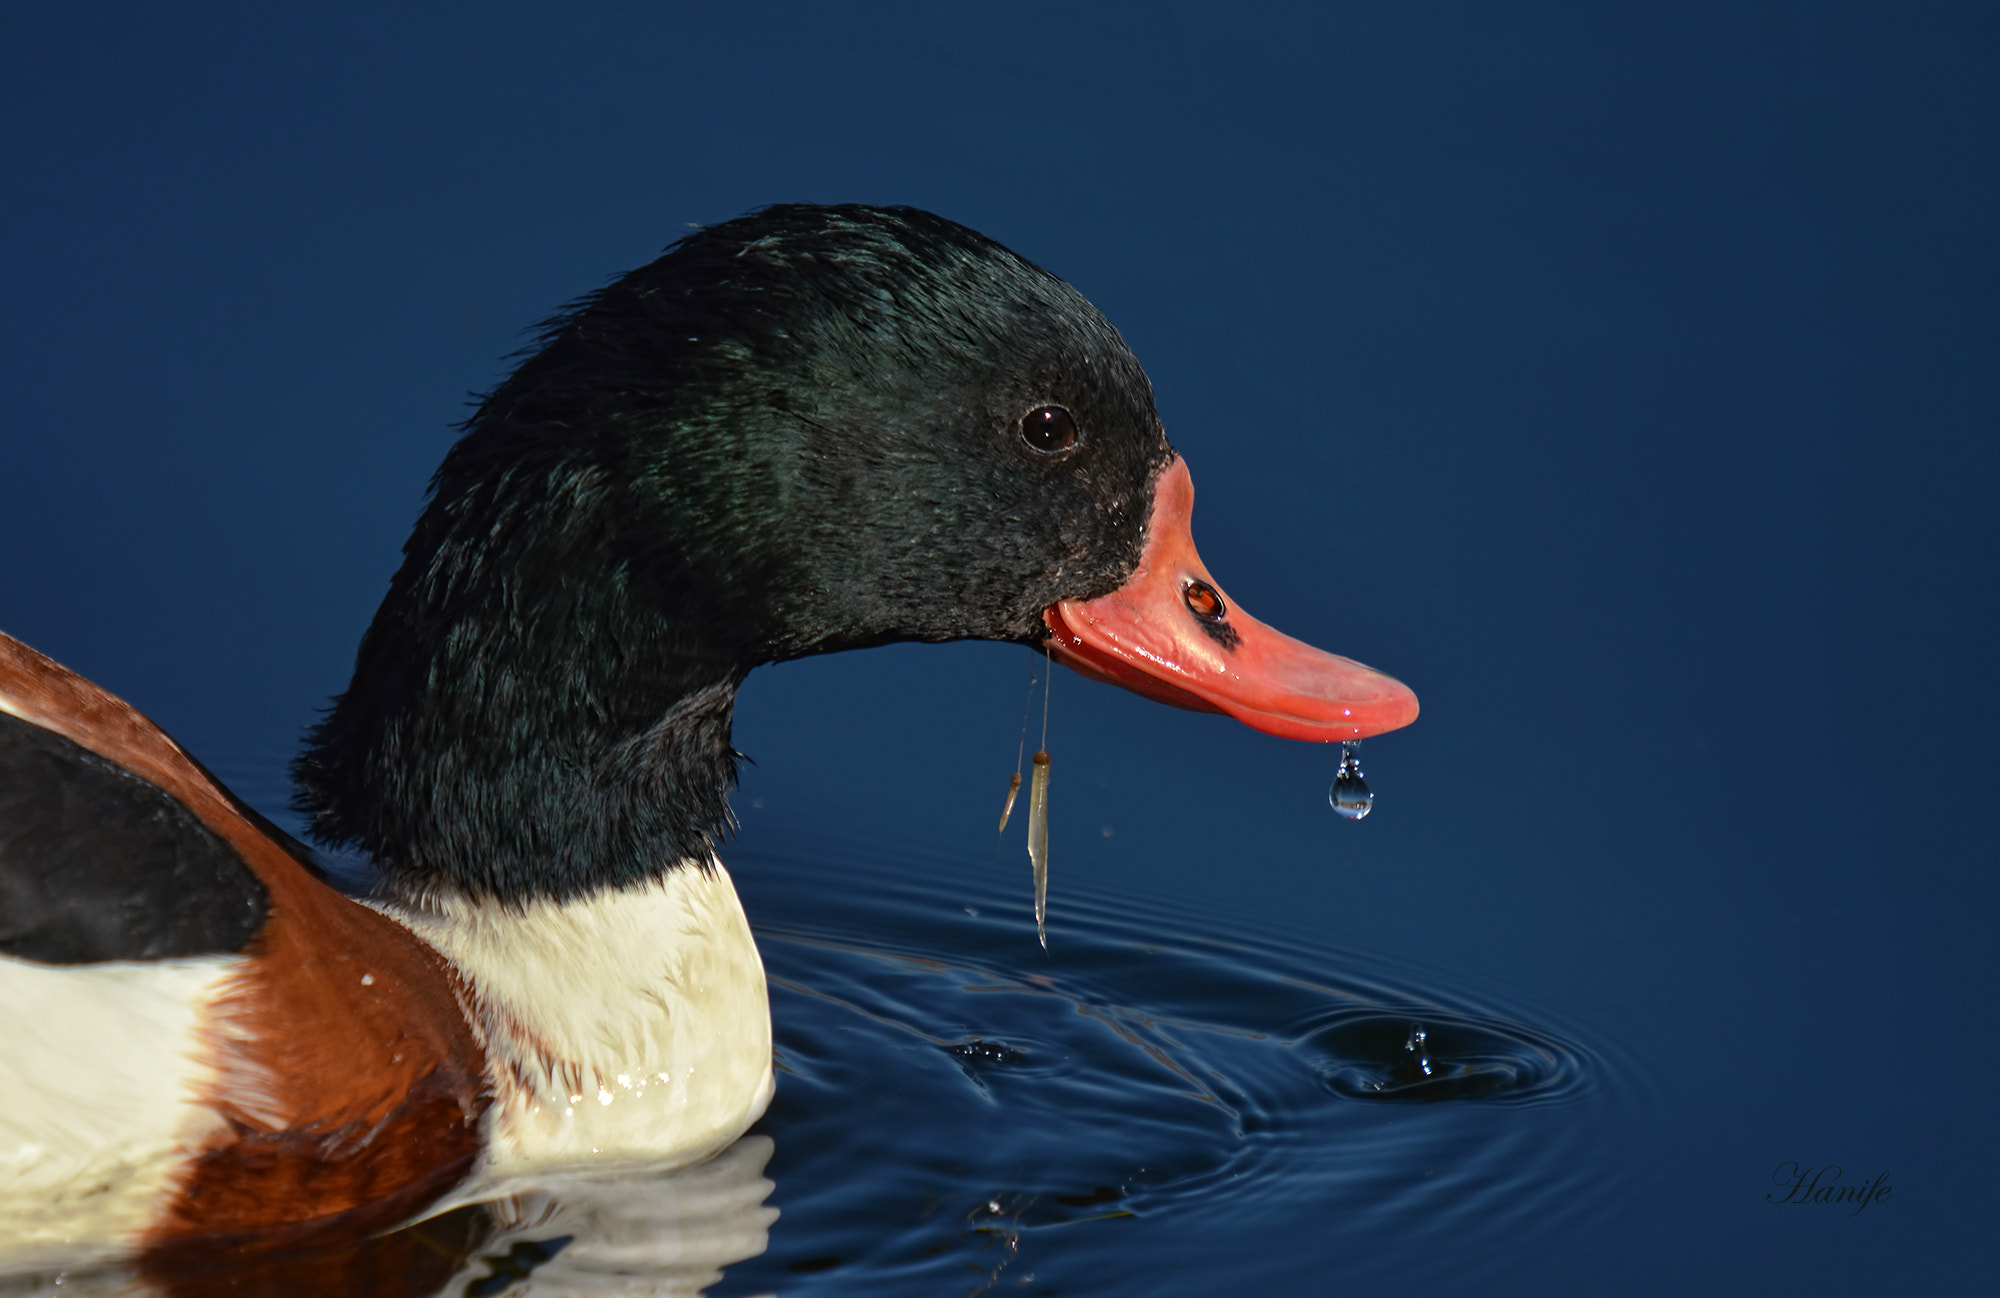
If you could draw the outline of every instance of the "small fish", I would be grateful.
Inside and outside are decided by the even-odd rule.
[[[1047,946],[1045,926],[1048,858],[1048,789],[1050,774],[1050,759],[1047,751],[1038,751],[1032,758],[1033,770],[1029,811],[1028,850],[1033,867],[1035,894],[1035,913],[1039,937],[1045,950]]]
[[[1003,834],[1008,823],[1022,784],[1022,776],[1018,770],[1011,776],[1009,791],[1004,804],[1002,813],[999,820],[998,831]]]

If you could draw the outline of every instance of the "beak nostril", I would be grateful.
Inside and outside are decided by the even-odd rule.
[[[1191,580],[1184,589],[1183,600],[1192,614],[1206,621],[1219,622],[1227,615],[1227,608],[1220,594],[1208,583],[1198,580]]]

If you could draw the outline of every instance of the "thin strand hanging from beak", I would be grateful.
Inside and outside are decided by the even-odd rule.
[[[1050,772],[1050,759],[1047,751],[1038,751],[1033,757],[1033,769],[1029,813],[1028,850],[1033,867],[1035,896],[1034,905],[1038,934],[1042,946],[1047,949],[1045,922],[1046,912],[1048,849],[1048,792]]]
[[[1024,703],[1023,716],[1017,753],[1016,769],[1011,778],[1009,789],[998,824],[998,833],[1003,834],[1012,812],[1022,783],[1021,767],[1025,751],[1025,737],[1032,700],[1032,692],[1038,680],[1032,671]]]
[[[1017,770],[1010,778],[1009,788],[998,824],[998,832],[1003,834],[1010,817],[1021,787],[1022,781],[1021,773]]]
[[[1046,750],[1050,692],[1052,687],[1052,662],[1045,661],[1044,714],[1040,749],[1033,756],[1033,770],[1029,811],[1028,850],[1033,868],[1037,930],[1042,946],[1047,949],[1045,926],[1048,860],[1048,790],[1050,775],[1050,757]]]

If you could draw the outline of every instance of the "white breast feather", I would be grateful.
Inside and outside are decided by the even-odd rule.
[[[772,1093],[770,1020],[764,971],[728,872],[713,862],[709,871],[684,866],[655,881],[577,901],[512,907],[489,901],[446,900],[421,909],[381,908],[445,954],[470,986],[473,1017],[487,1049],[495,1089],[491,1149],[483,1174],[450,1201],[491,1193],[497,1180],[555,1169],[640,1163],[662,1167],[696,1163],[727,1146],[761,1115]]]
[[[195,1035],[197,1019],[241,969],[242,959],[231,957],[53,967],[0,956],[0,1094],[8,1101],[0,1110],[0,1266],[9,1270],[82,1265],[116,1254],[149,1222],[167,1192],[167,1178],[181,1160],[217,1130],[221,1120],[194,1097],[212,1078]]]

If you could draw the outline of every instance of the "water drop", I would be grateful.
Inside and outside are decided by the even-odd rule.
[[[1358,820],[1367,816],[1372,808],[1374,796],[1365,780],[1355,751],[1358,746],[1357,742],[1343,742],[1341,761],[1329,793],[1330,804],[1337,814],[1349,820]]]
[[[1413,1055],[1415,1065],[1425,1077],[1431,1076],[1433,1071],[1427,1047],[1427,1031],[1421,1023],[1412,1023],[1405,1044],[1405,1051]]]

